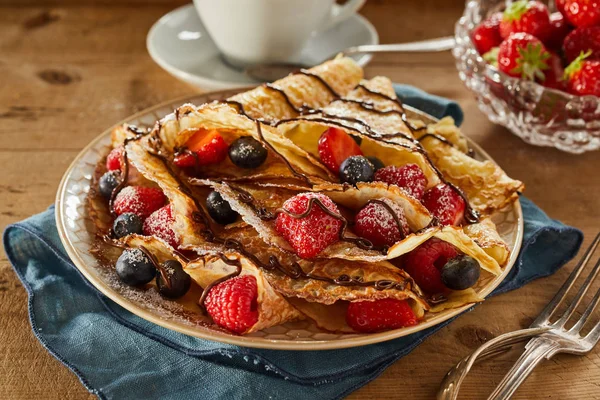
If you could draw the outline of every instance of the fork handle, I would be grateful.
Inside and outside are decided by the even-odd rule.
[[[536,366],[545,358],[550,358],[555,352],[558,347],[558,343],[547,337],[539,336],[529,341],[525,351],[515,363],[511,369],[504,377],[500,383],[488,398],[488,400],[508,400],[531,373]]]

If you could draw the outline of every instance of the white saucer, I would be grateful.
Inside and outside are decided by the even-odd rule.
[[[203,26],[193,5],[189,4],[171,11],[156,22],[147,35],[147,48],[150,55],[157,64],[174,76],[188,83],[206,90],[212,90],[244,86],[257,83],[243,73],[225,64],[217,48]],[[355,15],[331,29],[312,37],[298,59],[303,64],[314,65],[335,53],[351,46],[367,44],[379,44],[378,35],[374,27],[363,16]],[[353,57],[362,67],[370,61],[371,55],[357,55]]]

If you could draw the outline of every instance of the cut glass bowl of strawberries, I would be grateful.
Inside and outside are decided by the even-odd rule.
[[[564,151],[576,153],[600,149],[600,0],[559,0],[549,5],[539,1],[470,0],[455,28],[457,45],[453,51],[460,79],[477,96],[479,107],[491,121],[504,126],[528,143],[543,146],[552,146]]]

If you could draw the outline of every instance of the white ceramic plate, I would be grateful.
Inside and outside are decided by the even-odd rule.
[[[189,4],[171,11],[156,22],[147,34],[147,48],[150,55],[158,65],[177,78],[205,90],[214,90],[246,86],[258,83],[243,73],[231,67],[224,62],[218,50],[202,24],[193,5]],[[379,43],[378,35],[374,27],[362,16],[354,15],[336,26],[311,38],[296,61],[306,65],[316,65],[340,51],[352,46]],[[367,65],[372,55],[357,55],[351,57],[361,66]]]
[[[111,128],[96,138],[77,156],[64,175],[58,190],[56,202],[56,220],[60,238],[73,262],[82,273],[98,290],[117,303],[140,317],[164,327],[195,337],[248,347],[293,350],[315,350],[353,347],[376,343],[408,335],[422,330],[447,320],[468,309],[469,305],[435,314],[427,314],[424,320],[416,326],[372,334],[336,334],[323,331],[308,321],[293,322],[273,327],[245,336],[239,336],[206,326],[206,319],[193,304],[182,305],[177,302],[162,298],[153,287],[145,290],[128,287],[120,282],[113,268],[102,266],[91,252],[95,236],[95,226],[88,215],[86,198],[96,165],[109,152]],[[519,201],[494,216],[500,235],[510,247],[511,256],[501,276],[484,275],[474,289],[484,298],[503,281],[512,267],[520,250],[523,234],[523,218]],[[229,97],[241,90],[237,89],[196,95],[178,99],[153,107],[134,115],[119,123],[129,123],[143,128],[153,126],[155,121],[184,103],[200,104]],[[406,107],[408,113],[430,123],[436,120],[419,111]],[[492,159],[478,145],[469,142],[479,159]]]

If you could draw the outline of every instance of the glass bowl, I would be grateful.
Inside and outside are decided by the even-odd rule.
[[[502,10],[506,4],[504,0],[468,0],[463,15],[455,26],[455,37],[457,44],[453,51],[460,79],[476,96],[480,110],[494,123],[504,126],[528,143],[540,146],[552,146],[564,151],[576,153],[600,149],[600,98],[595,96],[574,96],[564,92],[547,88],[537,83],[510,77],[485,62],[476,50],[470,38],[470,31],[491,13]]]

